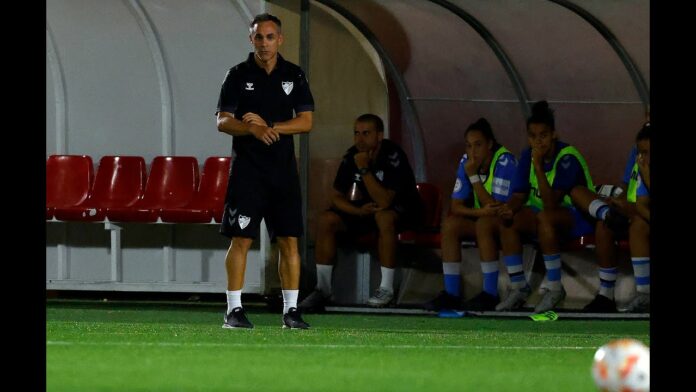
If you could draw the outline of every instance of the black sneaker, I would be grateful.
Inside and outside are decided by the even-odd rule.
[[[236,307],[229,313],[225,315],[224,320],[223,328],[232,328],[230,329],[239,328],[245,328],[250,329],[254,328],[253,324],[247,319],[244,309],[241,307]]]
[[[614,209],[615,208],[610,207],[604,218],[604,225],[610,229],[614,232],[624,232],[628,230],[630,222],[628,218]]]
[[[597,294],[593,300],[587,305],[583,308],[583,312],[594,313],[616,313],[617,309],[615,301],[601,294]]]
[[[455,310],[461,310],[461,297],[452,295],[445,291],[441,291],[437,297],[430,301],[425,303],[423,306],[424,309],[432,311],[439,311],[444,309]]]
[[[329,301],[329,296],[324,295],[324,293],[319,290],[315,290],[311,293],[302,301],[298,304],[298,308],[303,312],[309,313],[310,312],[315,312],[319,313],[325,311],[325,307]]]
[[[493,296],[487,292],[483,291],[478,295],[467,301],[462,304],[462,308],[466,310],[475,311],[493,311],[500,300],[498,296]]]
[[[300,312],[297,308],[291,307],[287,313],[283,315],[283,328],[296,329],[307,329],[310,327],[302,318]]]

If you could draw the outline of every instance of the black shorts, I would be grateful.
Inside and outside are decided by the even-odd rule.
[[[258,238],[261,220],[264,219],[271,239],[278,237],[301,237],[303,233],[303,226],[300,185],[296,165],[282,168],[270,175],[261,173],[251,164],[240,159],[234,159],[232,166],[227,191],[223,216],[219,232],[229,238],[236,237]]]
[[[378,228],[374,215],[362,216],[354,215],[346,213],[333,207],[328,210],[338,215],[347,229],[346,232],[349,236],[354,237],[374,232],[378,232]],[[403,216],[397,212],[398,217],[395,225],[396,233],[400,233],[407,230],[414,230],[419,228],[417,220],[411,219],[411,216]]]

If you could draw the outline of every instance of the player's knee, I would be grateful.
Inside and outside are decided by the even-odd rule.
[[[395,212],[388,210],[384,211],[378,211],[375,215],[375,220],[380,232],[394,231],[395,227],[396,217],[397,217]]]
[[[459,237],[459,218],[455,216],[448,216],[443,221],[441,230],[443,237],[447,236],[448,237]]]
[[[476,231],[477,235],[482,234],[489,234],[495,231],[498,225],[496,217],[489,216],[485,216],[477,219],[476,224]]]
[[[253,242],[253,239],[244,237],[234,237],[232,240],[231,247],[232,249],[240,251],[247,252],[250,248]]]
[[[319,230],[319,234],[330,232],[332,233],[336,232],[341,222],[341,220],[339,216],[333,212],[329,211],[323,211],[319,216],[318,226]]]
[[[294,255],[298,253],[297,241],[297,237],[278,237],[277,240],[279,250],[282,256],[290,256]]]
[[[641,217],[636,214],[631,220],[630,224],[629,229],[631,235],[646,236],[649,234],[649,223]]]

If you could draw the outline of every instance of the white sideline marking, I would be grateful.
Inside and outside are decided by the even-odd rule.
[[[61,341],[46,341],[47,346],[71,346],[75,345],[98,346],[149,346],[172,347],[182,347],[186,346],[199,347],[218,347],[267,348],[320,348],[333,349],[356,348],[380,348],[403,349],[473,349],[480,350],[484,349],[495,350],[596,350],[598,347],[590,346],[563,346],[557,347],[535,346],[483,346],[461,345],[366,345],[347,344],[345,345],[333,344],[264,344],[242,343],[190,343],[168,342],[86,342]]]

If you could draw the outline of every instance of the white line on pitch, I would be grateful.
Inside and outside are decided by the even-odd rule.
[[[96,346],[139,346],[172,347],[228,347],[271,348],[321,348],[332,349],[355,348],[378,348],[401,349],[466,349],[489,350],[594,350],[598,347],[580,346],[507,346],[453,345],[364,345],[348,344],[344,345],[336,344],[265,344],[243,343],[192,343],[170,342],[86,342],[64,341],[46,341],[47,346],[71,346],[75,345]]]

